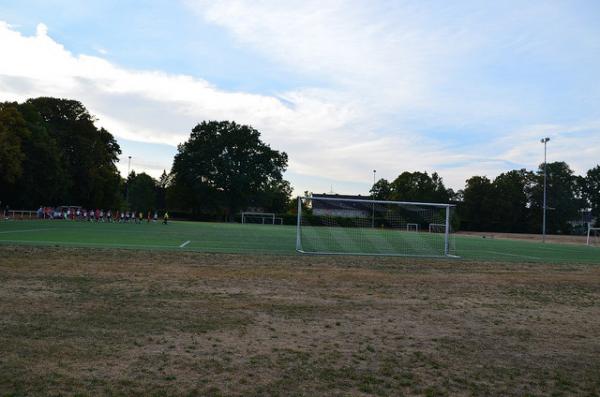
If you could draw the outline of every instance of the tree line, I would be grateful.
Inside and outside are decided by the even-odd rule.
[[[28,100],[23,103],[9,102],[0,103],[0,202],[21,209],[36,208],[41,205],[78,205],[83,207],[142,211],[169,210],[184,217],[206,220],[232,220],[240,211],[254,208],[266,212],[293,213],[295,206],[290,200],[292,192],[291,184],[283,178],[288,162],[287,154],[273,149],[261,140],[259,130],[229,121],[205,121],[193,127],[188,140],[178,146],[170,173],[164,172],[158,180],[145,173],[132,172],[123,179],[116,166],[121,150],[111,133],[95,125],[96,120],[80,102],[73,100],[43,97]],[[538,233],[541,227],[543,201],[543,164],[535,171],[520,169],[502,173],[492,180],[485,176],[474,176],[466,180],[465,188],[457,191],[446,188],[438,173],[416,172],[403,172],[392,182],[382,178],[372,186],[371,193],[375,199],[388,200],[452,203],[457,205],[454,224],[464,230]],[[547,163],[547,232],[552,233],[577,233],[573,222],[581,218],[583,212],[591,210],[593,217],[600,220],[600,166],[591,169],[584,175],[578,175],[564,162]]]
[[[123,179],[116,166],[121,149],[111,133],[95,125],[96,120],[79,101],[46,97],[27,100],[23,103],[11,102],[0,103],[0,203],[15,209],[33,209],[41,206],[76,205],[88,208],[131,210],[147,212],[153,210],[175,210],[188,217],[210,220],[230,219],[243,208],[254,207],[273,212],[282,212],[287,209],[292,191],[290,183],[282,178],[287,165],[287,154],[273,149],[261,141],[259,132],[251,127],[226,121],[201,122],[192,129],[189,140],[179,146],[170,173],[164,172],[158,180],[145,173],[132,172]]]
[[[523,169],[504,172],[492,180],[485,176],[473,176],[466,180],[464,189],[454,191],[445,187],[442,178],[435,172],[430,175],[426,172],[404,172],[391,182],[382,178],[374,184],[370,192],[376,199],[404,201],[437,202],[448,202],[456,204],[455,223],[462,230],[525,233],[539,233],[542,226],[544,164],[535,171]],[[553,162],[547,164],[547,233],[583,233],[586,213],[591,212],[593,218],[600,221],[600,165],[588,170],[584,176],[576,175],[566,162]]]
[[[115,164],[121,151],[120,147],[112,135],[103,128],[98,129],[94,124],[95,120],[80,102],[72,100],[61,100],[53,98],[30,99],[23,103],[10,102],[0,103],[0,199],[4,205],[23,208],[36,208],[40,205],[68,205],[75,204],[91,207],[107,208],[117,206],[119,199],[118,195],[121,180]]]

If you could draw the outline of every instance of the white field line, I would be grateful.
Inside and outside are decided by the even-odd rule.
[[[186,241],[179,246],[179,248],[183,248],[191,242],[192,241],[188,240]]]
[[[517,254],[513,254],[495,251],[487,250],[475,250],[473,251],[501,255],[502,255],[514,257],[519,257],[523,258],[536,259],[540,260],[543,258],[539,257],[526,255]]]
[[[170,245],[154,245],[132,244],[99,243],[87,242],[72,242],[50,241],[26,240],[13,240],[15,239],[6,240],[0,239],[0,245],[13,244],[38,245],[46,246],[47,245],[54,245],[67,247],[71,246],[109,248],[131,248],[150,249],[157,248],[176,249],[180,246]],[[267,250],[263,248],[254,248],[241,246],[241,249],[232,251],[232,246],[209,246],[203,249],[194,249],[194,251],[203,252],[236,253],[242,253],[246,252],[255,253],[263,253]],[[294,249],[288,250],[277,250],[271,252],[280,252],[296,254]]]
[[[42,231],[55,230],[55,228],[40,228],[38,229],[24,229],[16,230],[0,231],[0,234],[23,233],[24,232],[37,232]]]
[[[89,247],[91,246],[103,248],[145,248],[149,249],[154,248],[168,248],[172,249],[177,248],[177,246],[171,245],[155,245],[133,244],[105,243],[83,242],[48,241],[28,240],[4,240],[0,239],[0,244],[15,243],[31,245],[46,245],[69,246],[76,246]]]

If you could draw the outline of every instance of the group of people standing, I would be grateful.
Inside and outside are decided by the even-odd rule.
[[[118,223],[130,223],[157,222],[159,216],[157,212],[152,213],[148,210],[146,215],[142,212],[130,211],[108,210],[96,209],[66,208],[56,207],[58,208],[46,207],[41,206],[37,211],[37,217],[40,219],[61,219],[77,221],[99,222]],[[163,224],[167,224],[169,217],[168,212],[163,213]]]

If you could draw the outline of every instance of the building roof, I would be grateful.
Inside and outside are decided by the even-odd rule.
[[[327,200],[313,200],[311,203],[313,209],[330,210],[344,210],[365,211],[369,209],[369,204],[362,202],[341,201]],[[352,195],[326,194],[312,194],[312,198],[331,199],[347,199],[366,200],[370,199],[370,196]]]

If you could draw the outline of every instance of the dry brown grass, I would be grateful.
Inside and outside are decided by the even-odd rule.
[[[213,255],[208,254],[0,247],[0,395],[309,395],[598,395],[600,391],[600,266],[475,263],[374,258]]]

